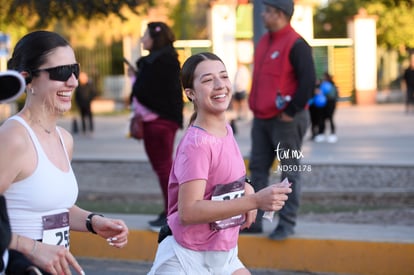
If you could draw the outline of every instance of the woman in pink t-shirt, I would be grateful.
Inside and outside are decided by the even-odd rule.
[[[251,185],[246,182],[246,173],[243,159],[230,127],[224,115],[232,98],[231,84],[224,63],[213,53],[199,53],[191,57],[184,63],[181,74],[183,87],[187,96],[194,104],[195,112],[192,117],[188,128],[178,147],[171,173],[169,183],[168,225],[160,231],[160,242],[153,266],[149,274],[250,274],[238,257],[237,242],[240,229],[248,227],[254,222],[258,208],[268,211],[275,211],[282,208],[291,189],[272,185],[255,194]]]

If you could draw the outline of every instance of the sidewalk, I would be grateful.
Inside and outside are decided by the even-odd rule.
[[[328,272],[340,274],[410,274],[414,268],[414,228],[406,226],[392,226],[315,223],[298,221],[297,231],[293,238],[280,242],[269,241],[266,236],[273,228],[275,224],[265,223],[265,233],[258,236],[240,236],[240,258],[250,267],[317,272]],[[394,104],[392,105],[358,106],[342,106],[338,108],[335,118],[337,128],[338,142],[334,144],[316,143],[306,140],[303,147],[303,162],[312,165],[377,165],[381,167],[405,167],[409,169],[414,166],[414,114],[404,114],[404,105]],[[128,162],[147,161],[142,143],[125,137],[128,124],[128,116],[105,117],[97,116],[95,120],[96,132],[92,138],[76,135],[75,140],[74,162],[103,161]],[[156,233],[147,231],[147,221],[155,217],[146,215],[132,215],[106,214],[124,219],[130,228],[130,244],[124,249],[115,251],[107,248],[105,243],[89,235],[75,233],[71,235],[72,250],[77,257],[107,258],[125,260],[152,261],[156,248]],[[244,156],[248,157],[250,148],[250,133],[251,121],[238,121],[238,133],[236,138]],[[113,189],[102,186],[89,186],[90,190],[111,193]],[[117,186],[119,190],[128,191],[138,187],[131,187],[129,182],[124,182],[125,186]],[[63,118],[60,125],[70,130],[70,119]],[[155,192],[150,188],[140,188],[140,192]],[[405,180],[406,175],[395,174],[395,182],[401,176]],[[177,142],[184,132],[180,131],[177,138]],[[411,186],[407,181],[406,186]]]

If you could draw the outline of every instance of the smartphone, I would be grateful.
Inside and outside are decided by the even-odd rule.
[[[137,71],[130,61],[128,60],[124,57],[123,58],[123,62],[127,65],[129,69],[133,71],[135,74]]]

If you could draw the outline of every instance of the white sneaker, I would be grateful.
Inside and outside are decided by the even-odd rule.
[[[317,134],[319,135],[315,136],[314,140],[316,143],[320,143],[325,141],[326,139],[324,134]]]
[[[330,143],[336,143],[338,140],[337,136],[334,134],[332,134],[328,136],[327,141]]]

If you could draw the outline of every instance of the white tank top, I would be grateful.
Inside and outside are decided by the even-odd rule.
[[[76,201],[78,194],[78,187],[62,137],[57,126],[56,129],[65,153],[65,156],[69,164],[69,172],[64,172],[58,168],[49,160],[32,129],[22,118],[16,115],[10,118],[19,122],[27,129],[36,150],[38,159],[37,166],[32,175],[20,181],[13,183],[4,194],[7,202],[8,211],[12,232],[37,240],[42,239],[43,231],[42,217],[48,215],[66,212],[73,206]]]

